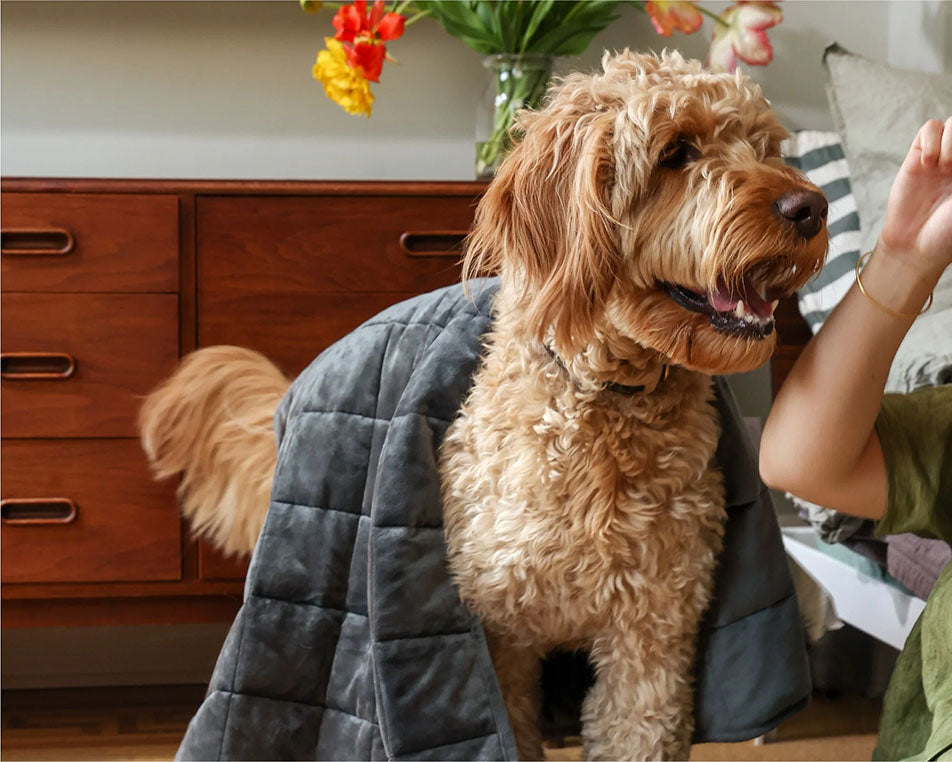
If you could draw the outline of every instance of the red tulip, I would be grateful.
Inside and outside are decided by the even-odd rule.
[[[341,7],[335,15],[332,23],[337,31],[335,38],[343,42],[351,43],[360,38],[385,41],[396,39],[403,34],[405,19],[399,14],[391,12],[385,13],[385,0],[375,0],[368,15],[366,0],[354,0],[353,4]]]
[[[334,16],[333,25],[336,30],[335,38],[342,43],[350,66],[359,72],[366,80],[378,82],[386,54],[386,47],[383,42],[399,38],[404,32],[405,18],[399,14],[385,11],[385,0],[375,0],[368,14],[366,0],[355,0],[352,4],[341,7]]]
[[[387,41],[399,38],[404,32],[405,19],[402,15],[391,12],[385,14],[377,25],[375,30],[378,38]]]
[[[358,42],[351,46],[345,45],[348,60],[351,66],[359,71],[365,79],[374,82],[378,82],[386,52],[384,45]]]
[[[335,15],[332,21],[333,26],[337,31],[334,37],[343,42],[353,42],[354,38],[363,30],[363,17],[356,7],[356,3],[353,5],[342,6]]]

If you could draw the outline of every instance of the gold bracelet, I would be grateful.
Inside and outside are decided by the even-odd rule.
[[[904,313],[894,310],[878,301],[868,293],[861,280],[860,273],[865,261],[874,253],[871,250],[860,257],[856,264],[856,282],[861,292],[869,301],[882,310],[893,316],[905,319],[915,318],[929,310],[933,303],[934,291],[930,293],[925,305],[919,313]]]

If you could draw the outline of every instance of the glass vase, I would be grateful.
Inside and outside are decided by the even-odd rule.
[[[477,110],[476,149],[476,179],[490,179],[511,145],[510,131],[516,114],[520,109],[537,107],[543,99],[552,73],[555,57],[547,54],[498,54],[485,57],[483,62],[488,74],[487,86]]]

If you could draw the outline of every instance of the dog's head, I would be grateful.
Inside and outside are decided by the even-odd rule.
[[[793,292],[821,267],[827,246],[826,202],[818,189],[781,161],[780,143],[787,136],[757,86],[739,74],[714,74],[672,52],[658,57],[626,52],[603,59],[603,74],[568,76],[553,88],[543,109],[521,114],[516,127],[522,135],[496,174],[481,203],[468,245],[465,272],[498,271],[526,330],[550,342],[558,353],[567,358],[609,334],[625,338],[659,353],[675,364],[711,373],[737,372],[759,366],[772,355],[776,341],[773,313],[776,300]]]

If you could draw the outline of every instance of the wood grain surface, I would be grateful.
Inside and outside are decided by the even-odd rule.
[[[75,520],[66,524],[30,525],[2,523],[0,562],[3,582],[91,582],[109,580],[175,580],[181,578],[181,546],[180,523],[172,485],[152,482],[138,440],[6,440],[3,445],[2,472],[2,498],[68,498],[78,507]]]
[[[796,359],[812,336],[810,328],[799,312],[796,297],[794,296],[781,301],[775,312],[776,328],[778,335],[778,345],[771,362],[772,392],[776,394],[792,367]]]
[[[2,758],[6,760],[172,760],[189,721],[203,699],[204,686],[145,686],[140,687],[3,691]],[[762,743],[754,742],[695,744],[689,758],[694,762],[730,760],[868,760],[875,745],[881,702],[876,699],[845,695],[834,698],[817,697],[804,711],[788,719]],[[547,741],[544,750],[546,761],[584,759],[579,739],[564,739],[564,745]]]
[[[174,370],[178,356],[178,298],[171,294],[79,294],[3,293],[0,320],[3,352],[62,352],[76,359],[76,372],[64,380],[25,380],[5,377],[0,383],[0,428],[4,437],[136,437],[135,418],[143,396]]]
[[[297,374],[323,349],[387,306],[420,293],[459,281],[459,249],[447,249],[443,255],[428,250],[426,257],[410,254],[401,240],[405,233],[414,233],[417,246],[431,232],[437,250],[449,231],[464,235],[471,225],[475,196],[428,197],[409,194],[358,196],[224,196],[197,199],[198,345],[235,344],[260,350],[290,375]]]
[[[65,255],[43,255],[3,254],[0,258],[0,275],[3,291],[102,292],[175,292],[178,288],[178,198],[173,195],[3,193],[0,199],[4,250],[17,238],[17,230],[61,229],[69,232],[75,241],[74,249]]]
[[[243,580],[248,570],[249,558],[226,557],[206,542],[200,540],[198,544],[199,552],[199,578],[205,580]]]

